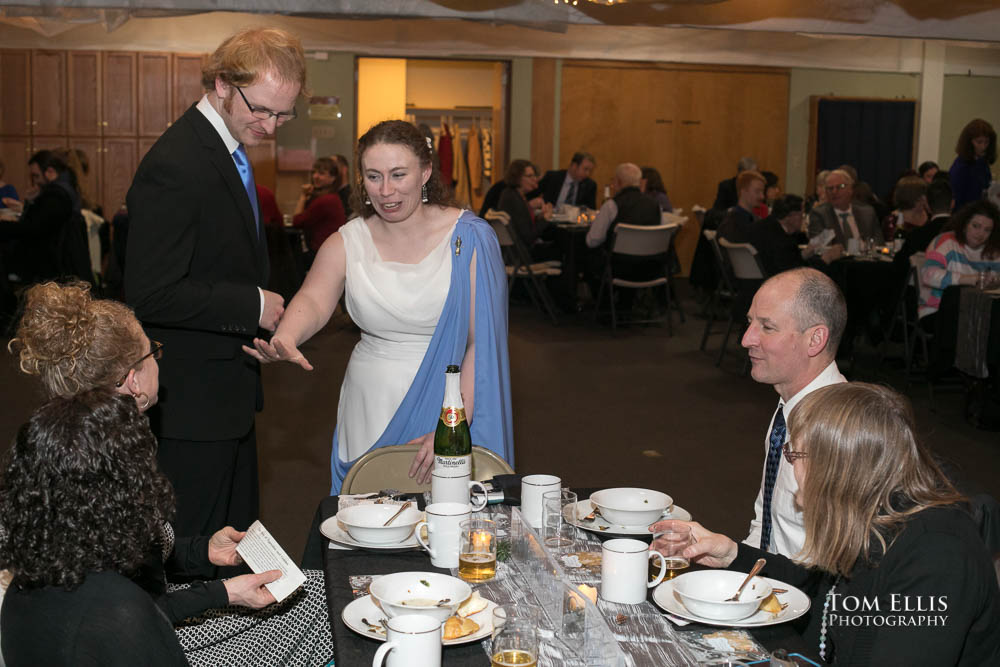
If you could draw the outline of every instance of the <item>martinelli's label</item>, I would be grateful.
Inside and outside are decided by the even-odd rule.
[[[457,456],[449,456],[435,455],[435,472],[445,477],[450,477],[471,476],[472,468],[471,455]]]
[[[466,417],[464,408],[453,407],[444,407],[442,410],[440,419],[447,427],[455,427],[460,423],[466,421]]]

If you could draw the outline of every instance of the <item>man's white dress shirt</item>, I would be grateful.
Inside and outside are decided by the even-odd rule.
[[[804,544],[805,535],[802,514],[795,505],[795,494],[798,489],[792,467],[781,455],[779,462],[778,474],[776,479],[771,502],[772,517],[771,544],[770,551],[791,558],[798,554]],[[822,372],[787,402],[779,401],[786,423],[794,407],[808,394],[823,387],[847,381],[833,361]],[[763,510],[764,477],[762,473],[761,487],[755,502],[755,517],[751,522],[749,535],[743,542],[754,547],[760,546],[762,528]],[[774,416],[765,435],[765,468],[770,435]]]

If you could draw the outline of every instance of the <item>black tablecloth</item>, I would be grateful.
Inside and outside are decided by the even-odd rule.
[[[334,496],[322,500],[315,515],[302,561],[302,568],[324,570],[336,665],[362,666],[370,664],[380,642],[354,633],[340,619],[341,611],[355,598],[348,577],[358,575],[387,574],[403,571],[431,571],[450,574],[448,570],[431,567],[428,555],[422,550],[391,553],[329,549],[329,541],[318,532],[321,522],[337,513],[338,498]],[[779,648],[801,653],[815,659],[816,647],[808,647],[795,629],[806,617],[793,622],[750,630],[750,634],[768,650],[773,651]],[[476,667],[489,665],[490,661],[478,641],[470,644],[444,647],[444,663],[450,666]],[[693,624],[676,629],[680,632],[705,631],[708,626]],[[582,498],[589,497],[591,490],[579,489],[577,494]]]
[[[880,343],[882,336],[882,324],[889,322],[901,288],[903,277],[891,261],[845,258],[832,262],[825,270],[841,289],[845,297],[848,311],[848,321],[842,345],[849,351],[854,337],[859,334],[867,334],[872,343]]]

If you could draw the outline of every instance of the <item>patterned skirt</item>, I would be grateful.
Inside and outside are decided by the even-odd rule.
[[[327,607],[323,571],[305,570],[306,580],[301,589],[281,602],[259,610],[233,606],[212,610],[176,626],[176,633],[189,663],[195,667],[241,667],[259,666],[320,667],[333,664],[333,645]],[[170,590],[183,589],[184,585],[171,585]]]

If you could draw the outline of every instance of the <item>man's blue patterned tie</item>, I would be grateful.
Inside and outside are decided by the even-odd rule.
[[[766,551],[770,550],[772,526],[772,499],[782,454],[782,449],[786,434],[786,424],[781,404],[775,415],[769,439],[769,447],[766,460],[764,486],[762,528],[760,548]]]
[[[232,155],[239,172],[250,202],[254,217],[257,231],[259,239],[260,233],[258,203],[252,167],[247,156],[244,146],[241,143]]]

